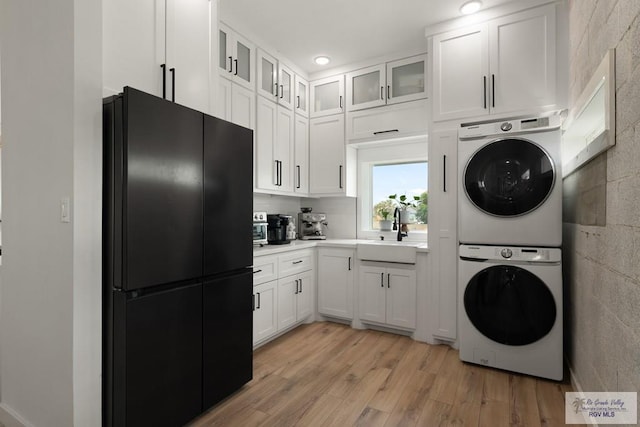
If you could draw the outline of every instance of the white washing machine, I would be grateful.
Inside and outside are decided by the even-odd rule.
[[[459,276],[459,353],[460,360],[555,380],[563,379],[563,329],[561,251],[557,248],[465,245],[460,245]]]
[[[460,243],[559,247],[562,242],[562,181],[560,156],[561,118],[556,116],[515,120],[461,127],[459,131],[459,239]]]

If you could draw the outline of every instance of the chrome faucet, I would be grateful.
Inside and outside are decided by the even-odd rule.
[[[395,208],[394,213],[394,220],[392,230],[397,230],[397,241],[401,242],[403,237],[408,237],[408,235],[406,232],[402,232],[402,225],[400,222],[400,212],[399,208]]]

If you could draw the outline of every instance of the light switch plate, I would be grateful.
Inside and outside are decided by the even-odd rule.
[[[67,197],[61,199],[60,210],[61,222],[64,223],[70,223],[70,199]]]

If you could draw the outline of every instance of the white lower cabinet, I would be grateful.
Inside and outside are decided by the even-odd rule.
[[[254,310],[253,314],[254,328],[254,345],[263,343],[278,333],[304,321],[314,313],[313,306],[315,290],[315,253],[313,249],[302,249],[304,250],[291,251],[276,255],[270,255],[254,257]]]
[[[277,314],[276,310],[278,299],[277,295],[278,291],[278,281],[276,280],[257,285],[254,285],[253,300],[254,311],[253,312],[253,340],[254,344],[263,340],[271,336],[277,332]]]
[[[254,286],[253,297],[253,340],[254,344],[264,340],[277,332],[277,313],[276,309],[278,300],[277,296],[278,288],[278,256],[263,256],[254,258],[253,277]]]
[[[291,276],[278,280],[278,330],[282,330],[303,320],[309,316],[312,312],[312,293],[314,289],[315,279],[312,271],[308,271],[300,274]]]
[[[350,320],[354,318],[354,306],[353,302],[354,284],[354,250],[350,249],[332,248],[318,248],[318,313],[333,317]]]
[[[359,294],[359,314],[360,320],[378,323],[408,329],[416,329],[416,311],[417,287],[415,265],[389,267],[384,264],[363,262],[359,266],[359,280],[358,284]]]

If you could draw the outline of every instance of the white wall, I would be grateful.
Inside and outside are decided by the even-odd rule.
[[[59,0],[55,2],[3,1],[0,5],[0,40],[2,40],[3,186],[3,264],[1,273],[0,328],[0,422],[12,425],[17,420],[26,425],[41,426],[100,426],[100,186],[101,120],[100,85],[101,29],[100,0]],[[60,199],[69,197],[72,205],[72,223],[60,222]]]
[[[326,232],[328,238],[349,239],[356,239],[356,211],[357,199],[349,197],[327,197],[329,198],[307,199],[301,199],[301,206],[311,206],[314,212],[326,213],[328,225]]]

